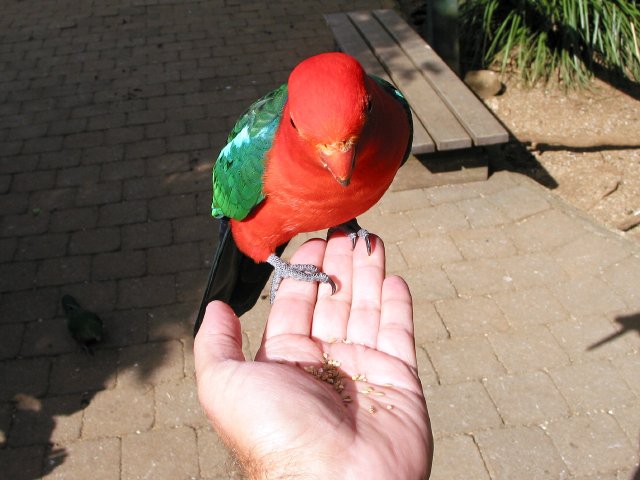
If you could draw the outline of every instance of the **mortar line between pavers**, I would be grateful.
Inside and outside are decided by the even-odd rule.
[[[484,456],[475,436],[475,434],[471,433],[469,434],[465,434],[463,435],[468,435],[472,440],[479,454],[486,472],[489,478],[493,478],[491,474],[488,466]]]

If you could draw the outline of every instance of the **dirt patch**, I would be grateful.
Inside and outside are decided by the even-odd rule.
[[[531,89],[522,87],[516,79],[506,81],[505,93],[487,100],[487,104],[507,127],[517,140],[506,148],[504,168],[521,172],[537,180],[566,201],[591,215],[595,220],[628,237],[640,241],[640,225],[621,232],[640,217],[640,85],[626,85],[619,89],[596,79],[588,90],[565,92],[561,88],[540,86]],[[425,13],[425,2],[420,0],[399,0],[397,4],[407,20],[420,32]]]
[[[485,101],[523,146],[518,148],[512,147],[506,158],[512,168],[533,177],[551,188],[553,192],[568,202],[592,215],[595,219],[613,229],[619,230],[640,216],[640,102],[634,97],[596,79],[590,89],[565,93],[561,89],[541,86],[526,90],[515,80],[508,82],[504,94]],[[623,234],[640,241],[640,225]]]

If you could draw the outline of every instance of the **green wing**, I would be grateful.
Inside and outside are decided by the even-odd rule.
[[[227,144],[220,153],[213,168],[213,190],[212,215],[217,218],[227,217],[239,220],[244,218],[264,199],[263,186],[263,176],[265,165],[265,156],[272,145],[275,133],[279,124],[287,97],[287,86],[283,85],[251,105],[236,123],[228,137]]]
[[[413,121],[410,107],[403,95],[397,88],[385,80],[374,75],[368,75],[372,79],[388,93],[394,97],[403,107],[407,115],[410,131],[408,144],[403,157],[402,164],[404,164],[410,155],[411,151],[413,136]]]

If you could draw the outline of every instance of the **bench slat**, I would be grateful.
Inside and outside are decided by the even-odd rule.
[[[420,36],[403,21],[394,10],[375,10],[374,15],[406,53],[416,67],[420,69],[444,102],[446,102],[451,110],[472,137],[476,146],[508,142],[508,133],[486,107],[464,84],[446,64]]]
[[[354,26],[346,15],[341,14],[328,14],[324,15],[325,20],[330,28],[333,30],[334,36],[339,47],[342,51],[351,55],[357,59],[368,73],[375,75],[389,82],[393,82]],[[435,146],[433,141],[413,111],[412,112],[414,130],[412,148],[412,153],[416,154],[429,153],[435,151]]]
[[[472,143],[471,138],[436,92],[422,75],[416,74],[416,68],[400,47],[370,12],[352,12],[348,15],[366,39],[376,55],[387,68],[394,82],[403,93],[435,142],[438,150],[447,150],[471,147]]]

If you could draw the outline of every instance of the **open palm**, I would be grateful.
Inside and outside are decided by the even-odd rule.
[[[292,262],[317,264],[337,281],[339,291],[332,296],[328,286],[287,280],[282,283],[265,328],[262,344],[254,362],[246,362],[242,355],[240,323],[228,306],[217,301],[210,305],[196,341],[195,350],[200,400],[217,431],[235,452],[250,478],[292,474],[305,478],[388,478],[419,479],[427,475],[431,464],[432,441],[425,401],[417,374],[413,331],[411,298],[405,283],[398,277],[385,278],[384,245],[376,238],[372,255],[368,256],[361,241],[352,252],[350,240],[340,236],[329,241],[315,240],[306,243],[293,255]]]

